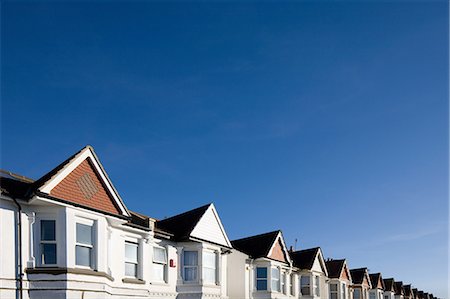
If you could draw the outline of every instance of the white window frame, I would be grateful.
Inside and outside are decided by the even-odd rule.
[[[200,278],[199,277],[199,259],[200,255],[198,250],[192,249],[185,249],[184,251],[183,249],[182,264],[182,271],[183,283],[187,284],[198,283]],[[185,253],[187,252],[196,252],[197,254],[197,265],[185,265]],[[188,268],[192,268],[196,270],[196,279],[194,280],[186,280],[185,269],[187,269]]]
[[[269,274],[268,267],[261,266],[257,266],[255,269],[255,290],[258,291],[268,291],[269,287],[268,283],[269,279]],[[266,277],[258,277],[258,269],[265,269],[266,271]],[[258,289],[258,281],[266,281],[266,288],[264,289]]]
[[[124,245],[124,251],[125,249],[124,256],[124,276],[130,278],[134,278],[139,279],[139,273],[140,269],[139,262],[140,258],[139,253],[139,243],[136,239],[136,241],[125,240]],[[127,262],[126,253],[126,249],[127,244],[129,244],[135,246],[136,246],[136,252],[137,256],[136,258],[136,262],[128,261]],[[134,276],[127,275],[126,270],[126,266],[127,264],[131,264],[136,265],[136,272]]]
[[[153,267],[155,267],[155,265],[161,266],[162,264],[163,268],[163,278],[164,279],[160,280],[155,277],[155,271],[153,271],[152,275],[153,279],[155,282],[166,283],[168,282],[168,273],[167,275],[168,269],[167,271],[168,263],[168,252],[167,247],[161,246],[154,246],[153,249],[153,255],[152,259]],[[161,261],[155,260],[155,249],[160,249],[164,250],[165,257],[165,261]]]
[[[336,295],[336,299],[340,299],[339,296],[339,283],[337,282],[330,282],[329,285],[329,291],[330,295],[329,295],[330,297],[328,298],[333,299],[331,294],[335,294]],[[332,286],[334,286],[337,288],[334,290],[332,290]]]
[[[289,294],[293,296],[295,295],[295,286],[294,282],[295,278],[295,274],[293,273],[292,272],[289,276]]]
[[[300,294],[303,296],[310,296],[312,295],[311,288],[311,275],[302,275],[299,277],[300,287]],[[308,277],[308,284],[303,284],[302,282],[302,278],[305,278]],[[303,292],[303,288],[308,288],[308,294],[304,294]]]
[[[353,291],[353,298],[356,299],[362,299],[362,290],[359,288],[355,288]],[[358,293],[359,294],[358,298],[355,297],[355,293]]]
[[[281,292],[281,271],[280,267],[270,267],[271,270],[270,275],[270,279],[271,285],[270,283],[271,291],[280,292]],[[273,273],[274,269],[277,273],[278,271],[278,278],[274,278]],[[275,290],[273,287],[275,281],[276,283],[277,288]]]
[[[77,218],[75,222],[75,266],[78,268],[92,269],[95,270],[96,268],[97,262],[96,255],[97,257],[96,250],[96,238],[97,234],[96,227],[96,221],[92,220]],[[76,262],[76,251],[77,247],[91,248],[91,261],[92,265],[89,266],[79,265]],[[88,244],[80,243],[77,240],[77,224],[88,225],[86,226],[91,226],[91,232],[92,244]]]
[[[219,256],[217,251],[215,250],[204,250],[202,253],[202,281],[206,284],[213,285],[217,285],[218,283],[218,276],[219,260]],[[205,253],[208,254],[213,254],[215,259],[215,263],[214,268],[208,267],[205,264]],[[206,271],[203,270],[206,269],[213,269],[214,271],[214,281],[206,281],[205,279],[205,275]]]
[[[283,294],[287,294],[287,290],[286,277],[286,272],[284,271],[280,271],[280,289]]]
[[[320,297],[320,277],[319,275],[315,275],[314,278],[314,296]]]
[[[54,267],[58,265],[58,228],[57,222],[55,218],[40,218],[39,221],[38,229],[39,233],[38,232],[39,240],[39,244],[38,248],[39,252],[39,265],[43,267]],[[55,254],[56,263],[52,264],[44,263],[43,260],[43,253],[44,255],[43,248],[42,248],[44,244],[55,244],[56,251]],[[53,240],[42,240],[42,221],[53,221],[55,225],[55,229],[54,233],[55,235],[55,239]]]
[[[347,299],[347,287],[345,283],[341,283],[341,298],[339,299]]]

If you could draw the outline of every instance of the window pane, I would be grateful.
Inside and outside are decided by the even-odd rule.
[[[302,276],[301,279],[301,286],[305,286],[308,285],[309,287],[310,281],[310,277],[308,276]]]
[[[55,237],[55,220],[41,220],[41,240],[49,241],[53,241],[56,240]]]
[[[91,248],[80,246],[76,246],[76,265],[86,266],[88,267],[92,267],[91,254]]]
[[[196,251],[184,251],[183,257],[184,255],[183,261],[184,259],[184,265],[187,266],[197,266],[198,264],[198,252]]]
[[[305,287],[301,287],[301,291],[302,295],[310,295],[310,290],[309,286]]]
[[[216,253],[212,252],[208,252],[207,251],[203,252],[203,266],[208,268],[212,268],[215,269],[216,267]]]
[[[137,265],[135,264],[129,263],[125,263],[125,274],[126,276],[137,277]]]
[[[330,284],[330,291],[336,292],[337,290],[337,284]]]
[[[154,264],[154,279],[157,281],[164,281],[164,265],[162,264]]]
[[[337,297],[337,293],[331,293],[330,295],[330,299],[339,299]]]
[[[272,275],[272,279],[276,279],[279,280],[280,278],[280,272],[278,268],[272,268],[272,272],[271,270]]]
[[[56,244],[41,244],[42,262],[42,264],[55,264],[57,263],[56,250]]]
[[[138,245],[134,243],[126,242],[125,245],[125,261],[128,262],[132,262],[137,264],[138,260]]]
[[[86,245],[91,245],[93,244],[92,239],[92,226],[87,225],[79,223],[77,223],[76,226],[76,239],[77,243],[88,244]]]
[[[319,276],[315,276],[315,288],[316,286],[315,291],[316,289],[315,294],[316,296],[320,296],[320,278]]]
[[[197,279],[197,267],[185,267],[184,270],[184,280],[187,281],[196,281]]]
[[[354,291],[353,295],[354,299],[360,299],[360,290],[358,289],[354,289]]]
[[[216,283],[216,269],[207,268],[203,268],[203,278],[204,282],[209,283]]]
[[[267,290],[267,280],[257,280],[256,285],[256,289],[259,290]],[[266,269],[265,267],[264,269]]]
[[[162,263],[167,263],[167,259],[166,250],[165,248],[154,247],[153,257],[153,261],[155,262]]]
[[[369,295],[369,298],[372,299],[376,299],[375,293],[371,292]]]
[[[257,278],[267,278],[267,268],[263,267],[257,267],[257,271],[256,275],[257,273]]]

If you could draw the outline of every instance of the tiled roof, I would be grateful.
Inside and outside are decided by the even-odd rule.
[[[352,278],[353,283],[356,284],[361,284],[363,283],[365,274],[367,270],[367,268],[359,268],[357,269],[351,269],[350,271]]]
[[[168,232],[172,234],[175,241],[179,241],[186,240],[190,235],[192,231],[211,204],[207,204],[198,208],[161,220],[156,222],[156,227],[161,230]]]
[[[403,295],[404,291],[403,290],[403,282],[401,281],[396,281],[394,285],[395,289],[395,294],[398,295]]]
[[[385,286],[385,290],[390,291],[395,291],[394,283],[394,279],[393,278],[389,278],[387,279],[383,279],[384,284]]]
[[[340,278],[341,273],[345,263],[345,259],[342,259],[338,260],[327,260],[325,263],[327,270],[329,279],[330,278]]]
[[[373,274],[369,274],[369,276],[371,283],[373,289],[376,289],[378,285],[378,281],[379,281],[381,277],[381,273],[375,273]],[[383,281],[384,280],[380,280],[382,281],[382,285],[384,284]],[[384,290],[384,286],[382,286],[383,288]]]
[[[320,247],[316,247],[314,248],[308,249],[292,252],[290,254],[291,258],[293,261],[294,266],[298,267],[300,269],[304,269],[311,270],[314,263],[315,257],[317,256],[318,252],[320,249]]]
[[[234,248],[247,254],[254,259],[262,257],[267,257],[271,248],[277,237],[280,232],[279,230],[266,233],[248,237],[235,240],[230,242]]]

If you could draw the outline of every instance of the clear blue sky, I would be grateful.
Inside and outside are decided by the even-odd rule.
[[[448,147],[448,8],[447,2],[376,2],[206,3],[110,3],[99,1],[95,4],[54,2],[40,3],[2,1],[1,45],[1,141],[2,167],[36,179],[86,144],[93,146],[129,208],[160,219],[211,202],[215,203],[231,239],[282,228],[289,246],[298,238],[298,249],[320,245],[327,257],[348,258],[351,267],[367,266],[372,271],[407,282],[441,297],[447,297]]]

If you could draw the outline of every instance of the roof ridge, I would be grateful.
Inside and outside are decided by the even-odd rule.
[[[210,203],[206,204],[196,208],[183,212],[182,213],[171,216],[164,219],[158,220],[158,222],[162,222],[167,220],[171,220],[175,218],[185,216],[187,214],[204,209],[212,205],[214,203]]]
[[[245,240],[249,240],[255,238],[261,237],[263,236],[267,236],[275,233],[277,234],[281,232],[281,230],[274,230],[269,232],[263,233],[256,235],[254,235],[242,238],[233,240],[231,242],[241,241]]]

